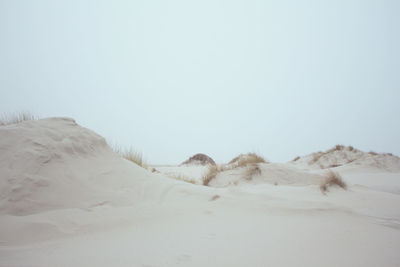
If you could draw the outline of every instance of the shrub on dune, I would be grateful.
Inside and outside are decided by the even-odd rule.
[[[325,194],[328,191],[328,187],[334,186],[338,186],[344,189],[345,191],[347,188],[347,184],[344,182],[339,174],[330,170],[329,170],[324,181],[323,182],[320,186],[321,191]]]

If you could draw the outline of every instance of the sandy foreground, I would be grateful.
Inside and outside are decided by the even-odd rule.
[[[206,169],[200,166],[156,167],[161,173],[152,173],[120,157],[111,150],[102,137],[66,118],[51,118],[0,127],[0,266],[400,266],[400,173],[395,159],[388,161],[392,165],[385,168],[362,164],[334,168],[348,185],[348,190],[333,187],[324,195],[319,188],[320,180],[326,170],[317,170],[302,164],[260,164],[262,174],[250,181],[241,179],[240,169],[219,175],[208,187],[200,185],[200,180]],[[193,184],[171,178],[175,174],[181,173],[196,180],[199,184]]]

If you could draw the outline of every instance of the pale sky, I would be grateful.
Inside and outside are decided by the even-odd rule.
[[[227,162],[239,153],[256,152],[272,161],[285,162],[296,156],[327,149],[337,144],[349,145],[367,151],[400,153],[400,1],[396,0],[276,1],[261,0],[143,1],[0,0],[0,114],[27,111],[41,117],[65,116],[74,118],[79,124],[95,131],[111,142],[142,151],[149,163],[177,164],[198,152],[206,153],[218,162]]]

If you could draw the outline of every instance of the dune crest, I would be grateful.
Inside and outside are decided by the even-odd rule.
[[[336,146],[324,152],[317,152],[301,157],[297,157],[289,163],[297,166],[318,169],[334,168],[343,166],[358,167],[368,167],[391,172],[396,172],[400,171],[400,158],[390,153],[383,153],[379,154],[374,152],[364,152],[350,146],[335,145]]]

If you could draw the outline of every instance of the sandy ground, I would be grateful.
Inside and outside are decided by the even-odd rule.
[[[200,182],[204,167],[160,167],[155,174],[119,157],[110,150],[102,137],[68,119],[46,119],[38,121],[0,127],[0,176],[0,266],[400,266],[400,173],[361,165],[335,168],[349,185],[347,190],[333,187],[325,194],[320,193],[319,182],[325,171],[292,164],[260,164],[262,173],[250,180],[242,179],[243,168],[219,174],[209,188],[172,179],[166,174],[181,173]]]

